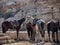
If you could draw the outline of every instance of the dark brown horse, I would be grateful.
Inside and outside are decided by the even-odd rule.
[[[25,20],[25,18],[21,18],[23,19],[17,20],[19,24],[17,27],[17,25],[15,26],[11,24],[12,23],[8,21],[4,21],[2,24],[2,32],[5,33],[9,30],[7,29],[14,29],[14,26],[17,32],[17,37],[18,39],[18,34],[20,27],[21,29],[21,25]]]
[[[26,25],[27,30],[28,34],[28,36],[30,39],[30,40],[34,41],[35,39],[35,35],[34,26],[36,25],[32,26],[34,25],[30,23],[32,22],[28,22]]]
[[[47,24],[47,28],[49,39],[50,42],[50,30],[52,33],[53,42],[55,42],[55,31],[56,33],[56,38],[58,43],[58,22],[51,21],[51,22]]]

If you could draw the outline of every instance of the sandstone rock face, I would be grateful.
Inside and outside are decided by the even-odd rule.
[[[23,12],[20,11],[21,12],[20,14],[16,14],[16,15],[22,15],[22,14],[27,17],[27,16],[32,16],[36,14],[38,18],[41,18],[44,19],[46,21],[50,20],[52,18],[52,12],[53,12],[54,18],[56,18],[57,19],[60,20],[59,16],[60,17],[60,3],[59,3],[60,1],[59,0],[27,0],[27,1],[26,0],[21,0],[19,1],[19,0],[16,1],[16,0],[12,0],[12,1],[15,1],[16,2],[15,6],[12,5],[12,9],[14,7],[18,9],[19,8],[24,11]],[[52,11],[51,7],[53,7],[53,11]],[[19,16],[17,16],[19,20]],[[11,0],[9,0],[10,2]],[[8,0],[5,0],[8,1]],[[16,16],[15,16],[16,17]],[[20,17],[21,17],[21,16]]]
[[[30,16],[32,16],[36,14],[38,18],[41,18],[45,20],[46,21],[50,20],[52,17],[52,12],[53,12],[54,18],[59,19],[60,19],[59,16],[60,18],[60,14],[59,10],[60,8],[59,8],[57,3],[56,0],[51,1],[53,0],[42,0],[44,1],[40,0],[38,0],[36,1],[38,2],[34,3],[35,0],[30,0],[29,3],[22,8],[24,10],[23,15]],[[52,11],[51,7],[53,7],[53,11]],[[56,5],[55,6],[55,4],[56,4]],[[25,14],[25,12],[26,12],[26,13]]]

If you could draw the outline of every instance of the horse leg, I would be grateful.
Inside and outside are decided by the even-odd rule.
[[[56,39],[58,43],[58,31],[56,31]]]
[[[2,24],[2,32],[5,33],[6,33],[7,29],[8,30],[6,26],[4,27]]]
[[[28,34],[28,36],[30,39],[31,41],[31,34],[30,30],[27,30]]]
[[[39,31],[40,30],[36,31],[35,36],[35,41],[38,41],[36,42],[40,41],[40,35],[39,37],[40,33]]]
[[[38,34],[37,36],[38,32],[36,30],[34,36],[35,34],[35,41],[38,41],[38,36],[37,38]]]
[[[44,42],[44,40],[45,30],[42,29],[42,36]]]
[[[19,31],[17,29],[17,38],[18,40]]]
[[[17,40],[19,40],[18,35],[19,37],[19,29],[21,28],[16,28],[17,34]]]
[[[44,42],[44,38],[45,30],[42,29],[40,32],[42,37],[42,41]]]
[[[40,29],[40,33],[42,37],[42,31]],[[42,41],[42,40],[41,39],[41,41]]]
[[[50,42],[50,30],[48,30],[48,34],[49,40]]]
[[[33,35],[34,37],[33,33],[34,34],[32,30],[30,32],[31,39],[33,42]]]
[[[5,36],[6,34],[6,29],[2,28],[2,32]]]
[[[3,26],[2,27],[2,32],[5,33],[5,30]]]
[[[55,41],[55,33],[56,32],[52,31],[52,39],[54,43]]]
[[[31,31],[31,38],[33,42],[35,39],[35,31]]]

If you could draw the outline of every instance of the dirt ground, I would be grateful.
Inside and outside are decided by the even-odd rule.
[[[15,43],[7,44],[2,44],[5,45],[60,45],[60,44],[54,43],[49,43],[51,42],[45,43],[47,42],[43,43],[39,42],[41,43],[32,43],[24,41],[20,41],[22,42]]]
[[[19,36],[18,36],[21,40],[22,39],[28,40],[29,39],[28,36],[27,31],[19,31]],[[16,35],[16,31],[12,32],[14,31],[8,31],[6,34],[10,36],[11,38],[15,38],[18,37]],[[46,30],[45,33],[45,40],[47,41],[49,37],[48,38],[48,34]],[[42,39],[41,34],[37,34],[37,36],[40,38],[37,38],[41,40]],[[60,30],[58,33],[58,38],[60,42]],[[50,31],[51,35],[50,33],[51,42],[52,40],[52,36],[51,38],[52,33]]]
[[[34,43],[36,42],[30,42],[28,36],[27,31],[20,31],[19,34],[19,39],[22,39],[22,41],[20,40],[21,41],[17,41],[13,43],[2,44],[5,45],[60,45],[60,43],[56,43],[46,42],[42,43],[44,42]],[[16,38],[16,31],[9,31],[5,34],[11,37],[12,39]],[[45,41],[48,41],[48,35],[46,31],[45,34]],[[60,31],[58,35],[59,37],[58,38],[60,42]],[[38,34],[39,38],[38,39],[42,40],[41,34],[40,37]],[[51,39],[52,42],[52,37],[50,37]],[[50,34],[50,36],[51,36],[51,35]],[[0,39],[0,41],[1,41],[1,40]]]

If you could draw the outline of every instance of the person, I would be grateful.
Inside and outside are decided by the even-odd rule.
[[[36,24],[39,19],[38,20],[37,15],[34,15],[33,23]]]

